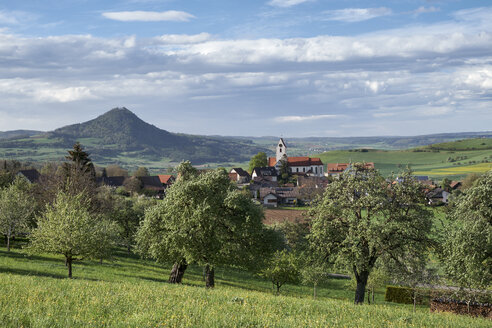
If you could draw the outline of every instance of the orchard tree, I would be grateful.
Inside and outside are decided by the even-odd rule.
[[[84,258],[92,258],[101,259],[110,255],[110,250],[113,246],[114,241],[111,237],[115,230],[113,226],[100,218],[90,213],[89,208],[90,204],[87,200],[87,196],[83,193],[75,195],[61,191],[58,194],[53,205],[48,205],[45,214],[39,218],[37,228],[32,231],[30,250],[33,252],[45,252],[64,255],[68,271],[68,277],[72,279],[72,265],[73,261],[80,260]]]
[[[16,233],[28,231],[28,226],[31,219],[34,215],[35,207],[35,203],[30,196],[29,191],[30,187],[24,178],[17,177],[8,187],[0,190],[0,232],[6,236],[7,245],[7,251],[10,251],[10,245],[11,239]]]
[[[182,161],[175,169],[176,174],[177,172],[178,178],[178,179],[185,180],[189,180],[197,176],[198,176],[198,170],[194,167],[192,165],[190,161]]]
[[[404,254],[424,254],[426,249],[431,242],[430,235],[432,224],[430,212],[424,208],[425,201],[420,184],[407,172],[402,175],[399,183],[393,184],[387,181],[375,170],[359,163],[354,165],[328,186],[323,196],[311,211],[313,218],[310,239],[313,247],[322,258],[344,266],[353,273],[357,283],[355,295],[355,304],[363,303],[368,278],[378,259],[389,261],[399,261],[405,258]]]
[[[259,152],[258,154],[254,155],[251,159],[249,163],[248,169],[251,174],[253,170],[256,167],[267,167],[268,165],[268,160],[265,152]]]
[[[329,279],[328,271],[330,267],[326,262],[316,261],[309,261],[308,259],[308,263],[300,266],[300,273],[301,279],[303,284],[308,285],[313,285],[313,298],[316,299],[317,295],[317,286],[321,283],[325,282]]]
[[[169,188],[166,197],[161,203],[147,211],[142,225],[137,234],[137,246],[140,253],[156,259],[162,262],[171,261],[175,263],[170,280],[174,282],[179,282],[188,263],[197,263],[205,267],[206,287],[214,287],[214,267],[218,265],[234,263],[238,265],[249,266],[264,250],[258,245],[262,245],[261,240],[264,236],[264,230],[262,222],[263,214],[261,208],[256,205],[244,194],[234,189],[225,170],[216,170],[192,177],[187,180],[181,178]],[[180,270],[179,265],[183,266]]]
[[[450,221],[443,230],[442,239],[442,248],[441,257],[448,276],[462,287],[469,288],[488,288],[492,283],[492,170],[477,179],[474,184],[455,199],[453,207],[449,216]]]
[[[261,271],[260,276],[264,277],[272,282],[272,289],[274,289],[278,295],[282,286],[287,283],[297,284],[300,280],[300,275],[298,263],[298,259],[295,253],[284,249],[284,250],[275,252],[266,267]]]

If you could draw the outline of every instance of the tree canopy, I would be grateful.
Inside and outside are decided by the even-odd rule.
[[[189,263],[193,262],[206,266],[211,270],[217,265],[234,263],[240,265],[247,266],[256,261],[256,255],[263,252],[261,240],[265,233],[262,223],[263,214],[261,208],[253,203],[249,197],[235,189],[231,183],[226,172],[220,169],[189,178],[188,180],[180,179],[168,189],[166,197],[161,203],[147,211],[142,225],[137,234],[137,243],[140,252],[162,261],[181,262],[184,258]]]
[[[28,193],[30,187],[26,181],[23,178],[17,177],[9,186],[3,189],[0,189],[0,233],[6,234],[7,242],[7,251],[10,251],[10,243],[11,239],[16,233],[27,232],[28,230],[28,224],[34,215],[35,207],[35,203]]]
[[[117,232],[116,227],[95,215],[91,214],[89,210],[89,203],[84,193],[74,195],[61,191],[58,194],[53,205],[48,205],[45,214],[39,218],[37,228],[32,231],[30,250],[34,252],[45,252],[64,255],[68,269],[68,277],[72,278],[72,262],[86,257],[99,259],[109,256],[111,249],[114,245],[115,236]]]
[[[249,163],[248,169],[251,174],[253,170],[256,167],[264,167],[268,166],[268,160],[265,152],[260,152],[258,153],[252,157]]]
[[[328,186],[323,196],[311,212],[313,216],[312,227],[310,238],[314,249],[326,260],[345,267],[353,273],[357,282],[357,287],[355,297],[355,304],[363,303],[365,289],[369,275],[378,260],[399,262],[404,261],[406,254],[425,254],[425,250],[431,241],[430,236],[432,224],[430,212],[423,207],[424,199],[420,184],[408,172],[402,175],[399,183],[392,184],[384,179],[376,170],[366,167],[362,164],[355,164]]]
[[[484,288],[489,287],[492,283],[492,170],[477,179],[474,184],[455,199],[453,207],[449,216],[450,222],[443,230],[442,241],[442,261],[448,275],[461,286],[465,287]]]

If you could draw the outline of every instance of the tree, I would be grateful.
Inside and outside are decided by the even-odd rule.
[[[328,272],[329,266],[324,262],[312,261],[307,265],[303,266],[300,272],[303,284],[308,285],[313,285],[313,298],[316,299],[317,295],[317,286],[321,283],[328,280]]]
[[[73,150],[68,151],[69,155],[65,158],[70,161],[64,164],[64,168],[67,175],[73,174],[73,171],[80,173],[86,173],[94,177],[95,177],[95,169],[93,164],[90,158],[88,153],[83,150],[83,148],[79,142],[76,142],[73,147]]]
[[[137,246],[140,253],[156,259],[161,262],[172,261],[177,267],[181,264],[196,263],[205,267],[206,273],[206,287],[214,287],[214,267],[218,265],[234,263],[238,265],[248,266],[265,250],[259,249],[264,231],[262,220],[263,216],[262,209],[253,203],[250,198],[234,188],[224,170],[215,170],[186,180],[181,178],[169,188],[165,199],[159,204],[147,211],[143,222],[137,234]]]
[[[451,190],[451,185],[450,187],[451,181],[451,180],[447,178],[444,178],[441,183],[442,187],[442,189],[448,192],[452,191]]]
[[[135,171],[133,175],[136,177],[140,177],[149,176],[149,172],[147,168],[145,167],[138,167],[136,171]]]
[[[10,243],[11,239],[16,233],[28,231],[28,223],[34,214],[35,204],[29,196],[29,185],[24,179],[17,177],[8,188],[0,189],[0,232],[6,235],[7,243],[7,251],[10,251]]]
[[[287,183],[291,174],[289,168],[287,156],[284,154],[280,160],[280,166],[279,170],[280,178],[281,183]]]
[[[253,170],[256,167],[267,167],[268,165],[268,160],[265,152],[259,152],[258,154],[254,155],[251,159],[249,163],[248,169],[251,174]]]
[[[119,239],[127,249],[129,253],[134,243],[134,238],[140,224],[144,217],[145,209],[146,208],[156,204],[151,199],[151,201],[144,199],[129,198],[120,196],[115,196],[113,203],[113,209],[110,215],[112,221],[116,222],[120,228]]]
[[[111,237],[115,230],[109,223],[90,213],[89,208],[90,204],[87,200],[87,196],[83,193],[75,195],[61,191],[59,192],[53,205],[48,205],[45,214],[39,219],[37,228],[32,231],[30,250],[34,252],[45,252],[64,255],[68,271],[68,277],[72,279],[72,263],[83,258],[101,258],[109,256],[109,251],[112,247],[114,242]]]
[[[175,169],[176,173],[177,171],[178,179],[185,180],[189,180],[197,176],[198,174],[198,170],[191,165],[191,162],[187,161],[182,161]]]
[[[128,171],[121,167],[117,165],[110,165],[106,167],[106,173],[108,177],[112,177],[121,176],[128,177]]]
[[[450,222],[443,228],[441,258],[447,274],[454,282],[465,288],[488,288],[492,283],[492,170],[476,180],[474,184],[455,199],[454,205],[449,216]]]
[[[134,176],[126,179],[125,179],[123,184],[126,191],[127,191],[134,194],[135,193],[139,193],[142,191],[143,185],[141,180]]]
[[[386,181],[376,170],[366,167],[362,162],[354,165],[328,186],[323,196],[311,211],[313,218],[310,240],[314,249],[325,259],[339,264],[352,271],[357,282],[355,297],[355,304],[363,304],[366,286],[369,276],[378,259],[397,262],[405,258],[404,254],[423,253],[431,242],[430,235],[432,225],[431,214],[424,206],[425,200],[419,184],[408,171],[402,175],[399,183],[395,184]]]
[[[272,289],[276,289],[276,294],[278,295],[282,286],[287,283],[291,283],[295,284],[299,282],[300,278],[300,274],[298,268],[298,261],[294,252],[290,252],[285,250],[275,252],[267,266],[261,271],[260,276],[264,277],[272,282]]]

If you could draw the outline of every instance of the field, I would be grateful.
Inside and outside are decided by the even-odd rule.
[[[459,179],[470,173],[481,173],[486,172],[492,168],[491,163],[481,163],[483,160],[492,161],[492,149],[474,150],[446,150],[422,151],[417,150],[394,150],[390,151],[380,150],[354,151],[347,151],[343,150],[326,152],[319,155],[324,163],[337,163],[358,162],[362,161],[375,163],[375,167],[380,170],[383,175],[388,176],[393,172],[397,172],[408,165],[417,175],[427,175],[441,180],[444,176]]]
[[[383,302],[383,290],[376,294],[376,305],[354,306],[351,301],[353,294],[346,286],[346,280],[332,279],[320,289],[316,301],[311,298],[311,288],[304,286],[283,286],[280,296],[273,296],[269,282],[262,280],[247,272],[232,268],[216,268],[216,288],[212,290],[204,289],[200,268],[192,267],[186,271],[183,285],[166,284],[170,266],[139,259],[122,251],[117,254],[112,262],[99,263],[90,261],[77,262],[74,267],[74,280],[65,279],[66,270],[61,257],[44,255],[29,255],[18,248],[7,254],[3,248],[0,252],[0,321],[3,327],[329,327],[490,327],[490,321],[450,314],[431,314],[428,307],[422,306],[413,314],[410,306]]]

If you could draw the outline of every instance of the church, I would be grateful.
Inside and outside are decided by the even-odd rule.
[[[276,148],[276,157],[269,157],[268,164],[271,167],[275,167],[279,171],[281,164],[281,159],[286,158],[290,172],[294,174],[298,173],[304,175],[321,177],[324,176],[323,168],[323,164],[320,158],[302,157],[291,157],[287,156],[287,147],[283,139],[284,138],[280,138]]]

